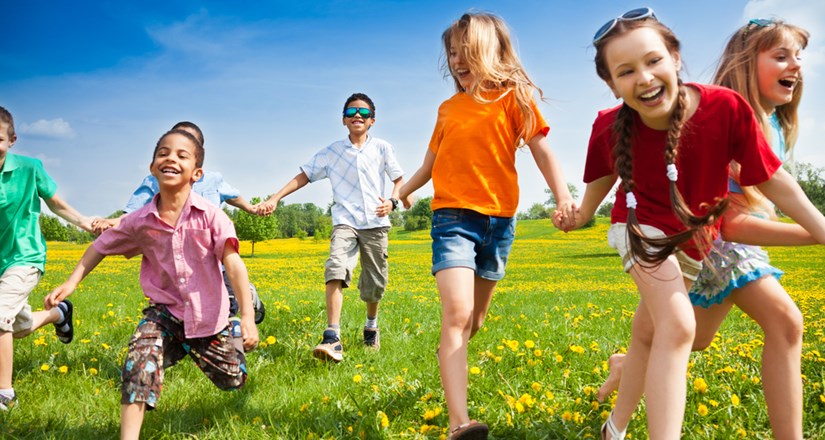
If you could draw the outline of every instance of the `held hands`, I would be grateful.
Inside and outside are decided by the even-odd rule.
[[[381,204],[377,208],[375,212],[376,216],[381,217],[387,216],[391,212],[393,211],[393,204],[391,200],[379,197]]]
[[[119,223],[119,219],[106,219],[97,217],[91,220],[91,228],[90,232],[94,233],[95,235],[99,235],[108,229],[116,227]]]
[[[253,209],[258,216],[268,216],[272,214],[277,208],[278,201],[270,199],[259,203],[253,206]]]
[[[579,213],[579,209],[574,201],[571,199],[558,203],[558,204],[552,218],[553,223],[556,228],[565,232],[568,232],[578,227],[577,222],[577,218]]]

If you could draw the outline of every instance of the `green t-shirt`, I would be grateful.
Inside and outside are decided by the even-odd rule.
[[[0,275],[10,267],[26,265],[33,266],[44,272],[46,256],[46,243],[40,229],[39,220],[41,209],[41,199],[49,199],[56,193],[57,185],[45,171],[40,160],[8,153],[0,172]]]

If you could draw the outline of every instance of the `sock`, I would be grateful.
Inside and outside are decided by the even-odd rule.
[[[15,397],[15,393],[13,388],[9,388],[7,389],[0,389],[0,396],[4,397],[8,399],[12,399]]]
[[[371,317],[367,316],[366,322],[365,324],[365,328],[377,328],[377,316],[375,317]]]
[[[335,333],[337,338],[340,339],[340,325],[336,324],[335,325],[331,324],[328,324],[327,329],[333,330]]]
[[[69,327],[67,322],[66,322],[64,309],[65,305],[61,302],[56,308],[60,314],[60,318],[54,324],[56,328],[62,332],[69,332]]]

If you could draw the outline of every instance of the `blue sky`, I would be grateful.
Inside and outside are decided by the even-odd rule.
[[[314,152],[347,135],[339,114],[345,98],[355,91],[369,94],[377,105],[377,119],[371,133],[394,144],[402,166],[410,176],[420,165],[434,125],[438,105],[453,94],[452,85],[440,72],[440,33],[466,10],[479,9],[497,13],[509,23],[527,71],[543,90],[548,101],[540,106],[551,126],[550,141],[563,166],[566,180],[584,190],[581,179],[590,127],[598,110],[618,104],[594,72],[590,38],[606,20],[645,3],[622,1],[379,1],[281,2],[163,1],[125,2],[29,0],[6,8],[0,62],[0,103],[15,116],[19,139],[12,152],[41,158],[58,185],[58,192],[85,215],[106,215],[121,208],[148,170],[152,149],[159,136],[179,120],[190,120],[202,126],[206,137],[206,169],[218,171],[248,199],[273,193],[292,177]],[[699,0],[691,2],[653,1],[647,2],[682,41],[686,80],[708,82],[726,39],[752,17],[778,17],[807,28],[813,37],[804,54],[805,92],[801,109],[802,123],[796,158],[825,168],[825,92],[825,2],[798,0],[720,1]],[[521,210],[546,199],[543,182],[527,149],[518,155],[521,189]],[[312,202],[325,207],[332,199],[328,182],[318,182],[285,199],[287,203]],[[422,196],[432,195],[429,184],[418,192]]]

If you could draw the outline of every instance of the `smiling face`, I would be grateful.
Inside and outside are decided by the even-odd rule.
[[[356,114],[352,117],[343,116],[343,123],[348,129],[351,136],[356,137],[365,135],[369,129],[375,122],[374,116],[366,119],[356,112]],[[366,102],[360,99],[356,99],[348,103],[346,107],[366,108],[371,109],[373,108]]]
[[[476,78],[470,69],[466,61],[464,44],[461,40],[462,36],[458,31],[451,36],[448,52],[448,62],[451,74],[465,92],[470,91],[476,82]]]
[[[176,133],[170,133],[162,137],[158,143],[150,169],[151,174],[156,178],[161,186],[177,186],[190,185],[199,180],[203,171],[197,164],[196,152],[197,148],[194,141],[182,134]]]
[[[671,53],[657,30],[649,27],[639,27],[616,37],[605,43],[605,61],[610,78],[607,82],[614,94],[639,113],[642,120],[648,127],[659,130],[667,130],[678,96],[678,72],[681,66],[678,52]]]
[[[800,54],[802,50],[798,42],[789,35],[786,35],[779,44],[768,50],[759,53],[756,60],[757,70],[757,80],[761,106],[766,114],[771,114],[776,107],[790,103],[793,98],[793,93],[795,88],[801,80],[801,61]]]

